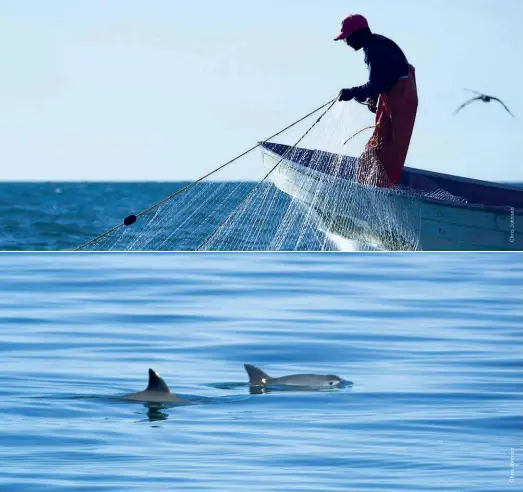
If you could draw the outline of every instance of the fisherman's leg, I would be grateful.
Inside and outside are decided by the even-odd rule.
[[[390,103],[386,94],[381,94],[379,100],[379,110],[380,116],[376,126],[376,130],[370,143],[374,150],[374,154],[372,174],[372,183],[374,186],[387,188],[393,186],[389,177],[388,168],[391,166],[390,162],[395,159],[394,138],[392,114],[390,108]]]
[[[414,72],[412,70],[408,79],[401,79],[394,88],[390,91],[390,101],[392,116],[392,129],[394,137],[395,158],[390,160],[387,172],[393,183],[398,184],[404,167],[410,144],[414,127],[417,112],[418,100]]]
[[[381,187],[388,186],[388,180],[381,160],[383,157],[382,152],[385,142],[391,138],[391,125],[390,118],[385,98],[380,96],[377,107],[375,129],[373,134],[367,144],[364,151],[360,157],[358,169],[357,182],[363,184]]]

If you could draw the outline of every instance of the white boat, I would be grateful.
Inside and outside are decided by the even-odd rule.
[[[281,144],[264,142],[261,146],[265,167],[271,171],[270,178],[276,187],[303,206],[310,219],[325,233],[351,241],[358,249],[433,251],[523,251],[523,188],[513,185],[494,183],[415,169],[405,168],[397,188],[387,189],[355,183],[358,159],[322,151],[294,148]]]

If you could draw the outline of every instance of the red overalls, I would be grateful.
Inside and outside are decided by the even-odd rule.
[[[391,188],[398,184],[406,159],[417,113],[418,101],[416,80],[414,67],[410,66],[409,75],[398,80],[396,84],[386,93],[380,94],[376,114],[376,125],[374,133],[367,144],[360,158],[357,179],[358,183],[387,188]]]

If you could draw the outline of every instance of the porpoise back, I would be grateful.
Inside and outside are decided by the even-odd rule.
[[[263,371],[255,366],[248,364],[244,365],[249,377],[249,384],[252,386],[257,386],[282,385],[315,388],[324,388],[335,387],[344,381],[343,379],[335,375],[300,374],[291,375],[280,377],[271,377]]]
[[[121,399],[129,401],[147,402],[156,403],[181,403],[189,404],[189,402],[180,398],[173,394],[161,376],[152,369],[149,369],[149,382],[147,388],[140,392],[124,395]]]

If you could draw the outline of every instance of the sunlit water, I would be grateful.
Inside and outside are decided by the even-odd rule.
[[[0,378],[0,487],[1,491],[86,490],[360,491],[365,490],[498,491],[520,490],[522,419],[522,255],[511,254],[472,254],[238,255],[197,254],[117,255],[5,255],[1,255],[0,338],[1,367]],[[303,372],[338,375],[354,383],[332,391],[250,393],[243,363],[254,363],[274,376]],[[189,406],[158,408],[119,401],[115,397],[145,388],[149,366],[158,371],[176,393],[195,403]],[[514,482],[511,482],[511,447],[515,456]]]

